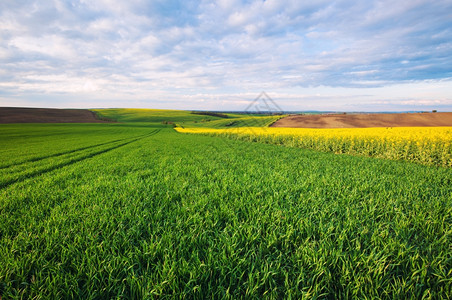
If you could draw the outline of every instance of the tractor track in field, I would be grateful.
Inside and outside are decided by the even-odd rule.
[[[113,140],[108,142],[92,145],[79,148],[47,155],[28,159],[15,163],[7,165],[1,166],[0,165],[0,169],[4,169],[8,168],[22,165],[27,163],[36,162],[49,158],[51,158],[61,156],[68,154],[79,152],[85,150],[102,146],[126,140],[129,138],[123,138],[125,139],[121,139]]]
[[[45,159],[50,158],[61,156],[68,154],[75,153],[85,150],[102,146],[130,139],[131,138],[124,138],[122,139],[118,139],[103,143],[87,146],[66,151],[56,153],[48,155],[36,157],[28,159],[15,163],[10,164],[8,165],[0,166],[0,170],[8,168],[13,167],[19,166],[24,164],[34,162],[38,162]],[[140,135],[134,138],[139,138],[143,137],[150,136],[150,134],[146,134],[144,135]]]
[[[0,190],[8,187],[14,184],[25,181],[27,179],[33,178],[47,173],[57,169],[77,163],[85,160],[111,151],[122,147],[146,138],[150,137],[159,133],[161,129],[157,129],[149,134],[143,135],[121,144],[84,155],[80,157],[74,158],[55,165],[22,175],[16,178],[0,183]],[[73,151],[67,153],[73,153],[79,151],[83,151],[80,149]],[[107,144],[112,143],[112,142],[97,145],[97,147]],[[56,155],[49,157],[58,157]],[[87,147],[92,149],[94,147]],[[59,156],[64,155],[60,154]],[[86,150],[87,148],[83,149]]]

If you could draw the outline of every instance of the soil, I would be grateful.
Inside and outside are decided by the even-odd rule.
[[[385,113],[363,114],[328,114],[306,115],[291,115],[281,119],[274,123],[271,127],[309,128],[355,128],[378,127],[425,127],[448,126],[452,126],[452,112],[439,113]]]
[[[4,107],[0,107],[0,123],[103,123],[104,121],[97,118],[94,112],[84,109],[58,109],[36,108],[24,108]]]

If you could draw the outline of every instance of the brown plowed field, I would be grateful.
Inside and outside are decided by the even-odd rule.
[[[35,108],[22,108],[0,107],[0,123],[99,123],[104,121],[97,119],[95,114],[91,111],[83,109],[57,109]]]
[[[444,113],[414,113],[374,114],[329,114],[307,115],[291,115],[281,119],[274,123],[271,127],[309,128],[355,128],[378,127],[422,127],[445,126],[452,126],[452,112],[446,112]]]

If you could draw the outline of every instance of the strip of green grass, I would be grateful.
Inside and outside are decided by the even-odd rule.
[[[142,137],[110,150],[11,184],[0,189],[0,295],[4,298],[142,298],[158,296],[209,298],[287,298],[447,298],[451,293],[452,280],[451,261],[452,228],[451,169],[421,166],[409,163],[332,154],[203,136],[179,134],[167,127],[154,134],[156,127],[130,127],[130,135]],[[114,136],[111,125],[99,124],[106,127],[104,134],[97,134],[101,141],[122,139],[123,135]],[[16,131],[16,147],[40,135]]]

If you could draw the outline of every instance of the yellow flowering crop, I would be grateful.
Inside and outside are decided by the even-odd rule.
[[[239,128],[222,129],[200,128],[176,128],[177,131],[184,133],[193,133],[224,136],[236,139],[284,145],[338,153],[372,156],[391,159],[403,159],[431,165],[452,166],[452,127],[405,127],[383,128],[348,128],[326,129],[294,128],[243,127]]]

